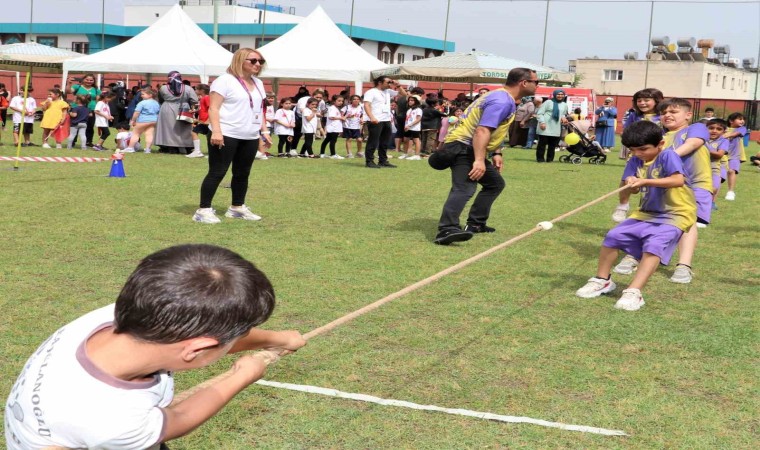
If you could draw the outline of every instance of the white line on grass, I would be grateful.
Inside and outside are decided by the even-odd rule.
[[[431,405],[422,405],[405,401],[381,398],[369,395],[343,392],[338,390],[306,385],[301,385],[263,380],[258,380],[257,384],[265,386],[303,392],[367,402],[388,406],[402,407],[419,410],[432,411],[496,421],[512,423],[525,423],[571,431],[599,434],[609,436],[627,436],[626,432],[619,430],[612,430],[594,427],[579,425],[566,424],[527,417],[501,415],[497,414],[460,409],[447,408]]]

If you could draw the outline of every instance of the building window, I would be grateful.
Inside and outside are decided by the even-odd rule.
[[[411,60],[415,61],[423,59],[425,59],[426,58],[422,55],[413,55],[412,57],[413,59]]]
[[[623,79],[623,71],[621,70],[604,70],[603,72],[603,76],[602,80],[605,81],[622,81]]]
[[[36,42],[42,45],[44,45],[52,47],[57,47],[58,45],[58,37],[56,36],[37,36]]]
[[[89,53],[89,42],[72,42],[72,51],[80,53],[85,53],[83,54]]]
[[[706,86],[708,87],[712,84],[710,83],[711,77],[711,73],[707,73],[707,74]]]
[[[259,48],[275,40],[277,38],[275,37],[264,37],[263,39],[259,37],[255,38],[255,48]],[[239,43],[238,45],[237,43],[238,47],[239,49]]]
[[[747,92],[748,90],[748,83],[745,79],[744,84],[744,92]]]
[[[722,88],[725,89],[726,89],[727,80],[727,76],[723,76],[722,84]]]
[[[396,57],[396,62],[397,64],[401,64],[405,62],[405,54],[402,53],[398,53]]]
[[[227,50],[234,53],[236,51],[240,48],[240,44],[236,43],[220,43],[221,46]],[[257,48],[261,46],[257,42],[256,46]]]
[[[381,51],[380,58],[381,61],[387,64],[391,64],[391,52],[389,51]]]
[[[735,88],[735,78],[732,78],[731,81],[731,90],[734,90]]]

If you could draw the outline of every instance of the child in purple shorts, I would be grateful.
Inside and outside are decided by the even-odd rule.
[[[728,191],[725,197],[726,200],[731,201],[735,200],[735,190],[738,172],[739,174],[740,164],[746,160],[745,152],[743,144],[743,137],[748,133],[745,123],[746,119],[742,113],[732,113],[728,118],[728,122],[731,128],[727,132],[725,136],[729,141],[730,145],[728,153],[729,157],[728,166]]]
[[[631,311],[637,310],[645,304],[641,291],[650,277],[656,270],[659,264],[667,265],[683,233],[694,225],[696,218],[696,204],[693,191],[686,186],[686,179],[681,159],[672,148],[665,149],[661,127],[645,120],[633,124],[625,130],[622,136],[622,142],[635,156],[627,162],[626,173],[632,174],[624,180],[633,193],[641,192],[640,206],[627,219],[608,232],[602,244],[596,276],[589,279],[587,284],[575,292],[578,297],[592,298],[614,291],[617,285],[611,280],[611,270],[620,250],[639,260],[638,270],[630,284],[616,303],[615,308]]]
[[[712,172],[713,186],[712,208],[714,211],[717,207],[715,202],[721,185],[725,180],[725,174],[722,173],[721,162],[728,152],[729,146],[729,141],[723,135],[728,127],[727,122],[721,119],[712,119],[706,124],[709,134],[709,139],[706,143],[710,155]]]

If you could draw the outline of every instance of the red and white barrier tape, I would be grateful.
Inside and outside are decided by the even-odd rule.
[[[56,162],[63,163],[67,162],[80,163],[84,163],[99,162],[110,161],[110,158],[79,157],[32,157],[30,156],[22,157],[0,156],[0,161],[12,161],[35,162]]]

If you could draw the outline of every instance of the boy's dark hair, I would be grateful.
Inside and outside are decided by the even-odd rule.
[[[730,123],[738,119],[745,119],[745,117],[742,113],[736,112],[731,114],[730,114],[727,119],[728,122]]]
[[[435,98],[426,98],[425,100],[425,104],[429,107],[434,107],[439,105],[439,101]]]
[[[722,119],[716,118],[708,120],[705,126],[717,125],[721,126],[724,130],[728,128],[728,122]]]
[[[411,88],[409,92],[409,93],[413,95],[417,95],[421,96],[426,94],[425,93],[424,89],[418,86],[414,86],[416,87]]]
[[[317,103],[318,105],[319,101],[315,98],[313,97],[309,97],[306,102],[306,105],[308,105],[312,103]]]
[[[657,105],[658,111],[661,113],[670,107],[674,107],[688,111],[692,111],[692,104],[688,100],[681,98],[674,97],[669,99],[662,102]]]
[[[75,99],[77,103],[83,106],[88,104],[90,95],[77,95]]]
[[[639,114],[643,112],[638,109],[637,102],[638,99],[647,99],[652,98],[655,102],[655,110],[658,111],[658,106],[664,99],[664,94],[659,89],[653,88],[648,88],[638,91],[634,94],[632,99],[634,111]]]
[[[119,295],[115,305],[115,333],[128,334],[138,339],[154,343],[169,344],[196,337],[212,337],[224,344],[249,332],[251,328],[266,321],[274,309],[275,297],[273,288],[268,278],[251,263],[232,251],[216,246],[200,244],[188,244],[166,248],[146,257],[130,276]]]
[[[129,130],[130,127],[129,122],[125,121],[121,121],[123,122],[116,123],[114,127],[118,130],[119,129]]]
[[[705,113],[710,112],[715,112],[714,108],[710,107],[706,107],[704,111]]]
[[[660,126],[650,121],[646,121],[642,120],[634,123],[625,129],[622,134],[621,139],[623,145],[630,148],[637,147],[642,147],[648,145],[657,146],[663,139],[663,131]]]
[[[208,84],[206,84],[200,83],[202,84],[198,84],[195,86],[195,90],[200,91],[207,95],[209,94],[210,90],[210,88]]]

